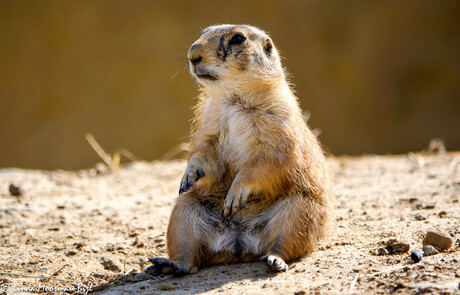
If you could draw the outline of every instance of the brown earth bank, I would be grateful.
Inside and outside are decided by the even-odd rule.
[[[48,171],[13,169],[0,169],[0,294],[27,294],[40,292],[51,294],[68,293],[83,294],[90,289],[101,294],[243,294],[383,294],[392,293],[415,294],[460,294],[460,288],[460,203],[460,151],[439,154],[417,153],[393,156],[331,157],[329,162],[335,178],[336,205],[334,231],[313,254],[291,263],[288,272],[274,273],[263,263],[242,263],[205,268],[196,274],[183,277],[151,277],[140,271],[149,266],[148,258],[166,255],[165,236],[170,212],[177,196],[178,184],[186,165],[185,161],[151,162],[136,162],[125,165],[115,172],[99,173],[95,170],[67,171]],[[444,231],[453,242],[451,248],[434,255],[424,257],[416,264],[410,259],[410,252],[422,249],[422,242],[427,232],[432,229]]]

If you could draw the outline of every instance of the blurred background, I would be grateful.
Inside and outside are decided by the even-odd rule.
[[[143,160],[157,159],[187,139],[192,112],[190,108],[196,103],[196,86],[187,69],[186,50],[199,37],[201,28],[218,23],[245,23],[258,26],[269,32],[284,57],[284,64],[291,74],[302,108],[311,112],[310,126],[321,130],[320,139],[330,154],[403,153],[424,149],[431,138],[442,138],[449,150],[460,150],[460,1],[212,1],[15,1],[1,0],[0,5],[0,167],[18,167],[52,169],[74,169],[90,167],[100,160],[84,137],[90,131],[106,151],[112,152],[118,148],[125,148]]]

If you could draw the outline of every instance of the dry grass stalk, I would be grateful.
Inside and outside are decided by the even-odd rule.
[[[160,157],[160,160],[169,160],[179,154],[190,150],[190,147],[188,143],[182,143],[178,145],[164,154],[164,155]]]
[[[120,153],[116,152],[111,156],[102,148],[91,133],[87,133],[85,136],[90,145],[104,162],[108,169],[112,172],[119,170],[121,157]]]
[[[130,253],[134,248],[133,246],[130,250],[129,248],[129,251],[126,253],[123,265],[123,274],[126,275],[126,265],[127,259]]]

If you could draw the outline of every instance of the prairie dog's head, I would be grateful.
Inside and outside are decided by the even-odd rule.
[[[247,25],[216,25],[204,29],[200,38],[192,44],[187,55],[189,61],[191,74],[195,76],[200,84],[206,87],[214,87],[233,88],[243,84],[252,83],[267,83],[274,79],[284,79],[284,74],[278,53],[270,37],[263,31],[255,27]]]

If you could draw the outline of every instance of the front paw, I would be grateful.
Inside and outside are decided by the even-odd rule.
[[[224,205],[223,214],[222,212],[223,217],[228,218],[232,216],[236,213],[240,206],[245,206],[247,200],[248,192],[245,188],[240,187],[236,189],[232,187],[225,198]]]
[[[204,168],[195,164],[191,161],[188,166],[182,178],[179,191],[179,194],[182,194],[186,192],[192,187],[193,187],[198,180],[204,176],[205,176],[205,172]]]

